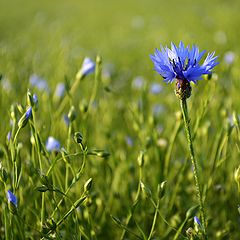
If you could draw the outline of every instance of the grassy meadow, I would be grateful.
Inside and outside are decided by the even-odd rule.
[[[196,44],[200,49],[217,54],[219,64],[213,69],[213,74],[192,85],[192,96],[187,100],[195,155],[199,163],[199,173],[206,215],[208,240],[240,240],[240,168],[240,127],[239,123],[240,115],[240,46],[239,42],[240,4],[239,0],[200,0],[196,1],[130,0],[115,1],[105,0],[36,1],[0,0],[1,11],[0,16],[0,190],[0,239],[141,239],[145,240],[202,239],[201,226],[194,222],[194,216],[200,217],[193,172],[179,101],[174,93],[175,83],[169,84],[164,83],[162,77],[155,72],[150,56],[159,45],[169,46],[173,41],[177,46],[181,40],[186,46]],[[86,56],[96,63],[95,70],[83,77],[77,76]],[[52,152],[46,144],[50,136],[60,143]],[[17,197],[17,205],[6,196],[8,189]],[[60,82],[66,91],[55,90]],[[71,87],[79,80],[76,90],[71,92]],[[31,105],[32,109],[31,117],[26,112]]]

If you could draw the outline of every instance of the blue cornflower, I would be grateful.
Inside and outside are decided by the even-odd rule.
[[[58,141],[54,138],[51,136],[49,137],[48,138],[46,143],[46,147],[47,151],[51,152],[55,151],[56,152],[60,151],[60,145],[59,141]]]
[[[8,201],[14,205],[16,208],[17,206],[17,198],[9,189],[7,192],[7,197]]]
[[[214,56],[215,53],[208,53],[206,58],[202,64],[199,63],[201,59],[205,53],[205,51],[199,52],[199,48],[193,45],[191,50],[189,46],[185,47],[181,41],[178,48],[177,46],[171,42],[171,49],[161,46],[161,50],[157,49],[154,54],[150,56],[154,64],[156,71],[163,77],[165,82],[173,82],[174,79],[191,82],[191,81],[195,83],[202,78],[202,74],[209,74],[214,67],[219,63],[216,62],[217,56]]]

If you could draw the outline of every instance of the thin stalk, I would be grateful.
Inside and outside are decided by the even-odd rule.
[[[126,220],[126,221],[125,225],[127,229],[127,227],[132,217],[134,212],[137,205],[141,190],[141,186],[142,174],[142,167],[139,167],[139,180],[137,192],[134,202],[132,206],[129,214]],[[123,240],[127,230],[124,228],[121,235],[120,240]]]
[[[157,219],[158,212],[160,203],[160,199],[158,199],[157,202],[157,204],[155,208],[155,212],[152,224],[151,230],[147,239],[150,240],[152,237],[155,227]]]
[[[170,138],[169,145],[168,143],[168,147],[165,157],[165,161],[164,176],[167,176],[169,171],[170,160],[172,151],[175,141],[176,138],[180,129],[181,125],[181,121],[177,121],[175,125],[174,131],[173,132]]]
[[[190,155],[191,161],[192,161],[194,177],[195,181],[196,190],[200,208],[202,224],[203,224],[203,230],[205,237],[205,239],[207,239],[206,228],[206,224],[204,207],[203,200],[202,192],[200,186],[199,176],[198,167],[198,163],[195,157],[193,145],[192,136],[191,138],[190,121],[188,116],[188,112],[186,99],[182,99],[181,101],[180,99],[180,104],[183,115],[184,122],[187,138]]]

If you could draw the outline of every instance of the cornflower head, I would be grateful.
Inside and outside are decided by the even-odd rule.
[[[189,46],[185,47],[181,41],[178,47],[173,43],[171,43],[171,49],[166,47],[161,46],[161,50],[156,49],[154,54],[150,56],[154,64],[156,71],[163,77],[165,82],[172,83],[176,78],[176,95],[181,99],[185,99],[191,97],[191,89],[190,82],[198,83],[196,82],[202,79],[202,75],[206,74],[210,74],[212,69],[219,63],[216,62],[217,56],[214,56],[215,53],[209,53],[205,59],[202,64],[200,62],[202,58],[206,51],[200,52],[198,46],[197,48],[194,44],[191,49]]]

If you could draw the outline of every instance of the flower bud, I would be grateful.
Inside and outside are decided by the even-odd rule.
[[[137,159],[139,167],[143,167],[144,163],[144,151],[141,151],[140,154],[139,154]]]
[[[17,199],[15,195],[9,190],[7,192],[7,197],[9,205],[9,209],[12,214],[17,214]]]
[[[140,182],[140,186],[144,197],[147,198],[151,198],[152,194],[150,189],[145,186],[143,182]]]
[[[28,122],[30,117],[32,116],[32,107],[29,107],[22,117],[20,119],[18,122],[18,127],[20,128],[24,128]]]
[[[164,181],[160,184],[158,184],[158,188],[157,192],[158,190],[158,196],[160,200],[165,194],[166,185],[167,181]]]
[[[88,179],[84,185],[84,192],[87,192],[91,189],[92,185],[92,178]]]
[[[83,138],[83,137],[80,132],[76,132],[74,135],[74,139],[76,143],[81,144],[82,144]]]
[[[71,123],[72,122],[76,119],[76,111],[74,107],[75,106],[71,106],[70,110],[69,111],[68,116],[67,116]]]
[[[6,183],[8,178],[8,175],[5,169],[5,167],[4,169],[1,165],[0,174],[0,180],[4,183]]]

